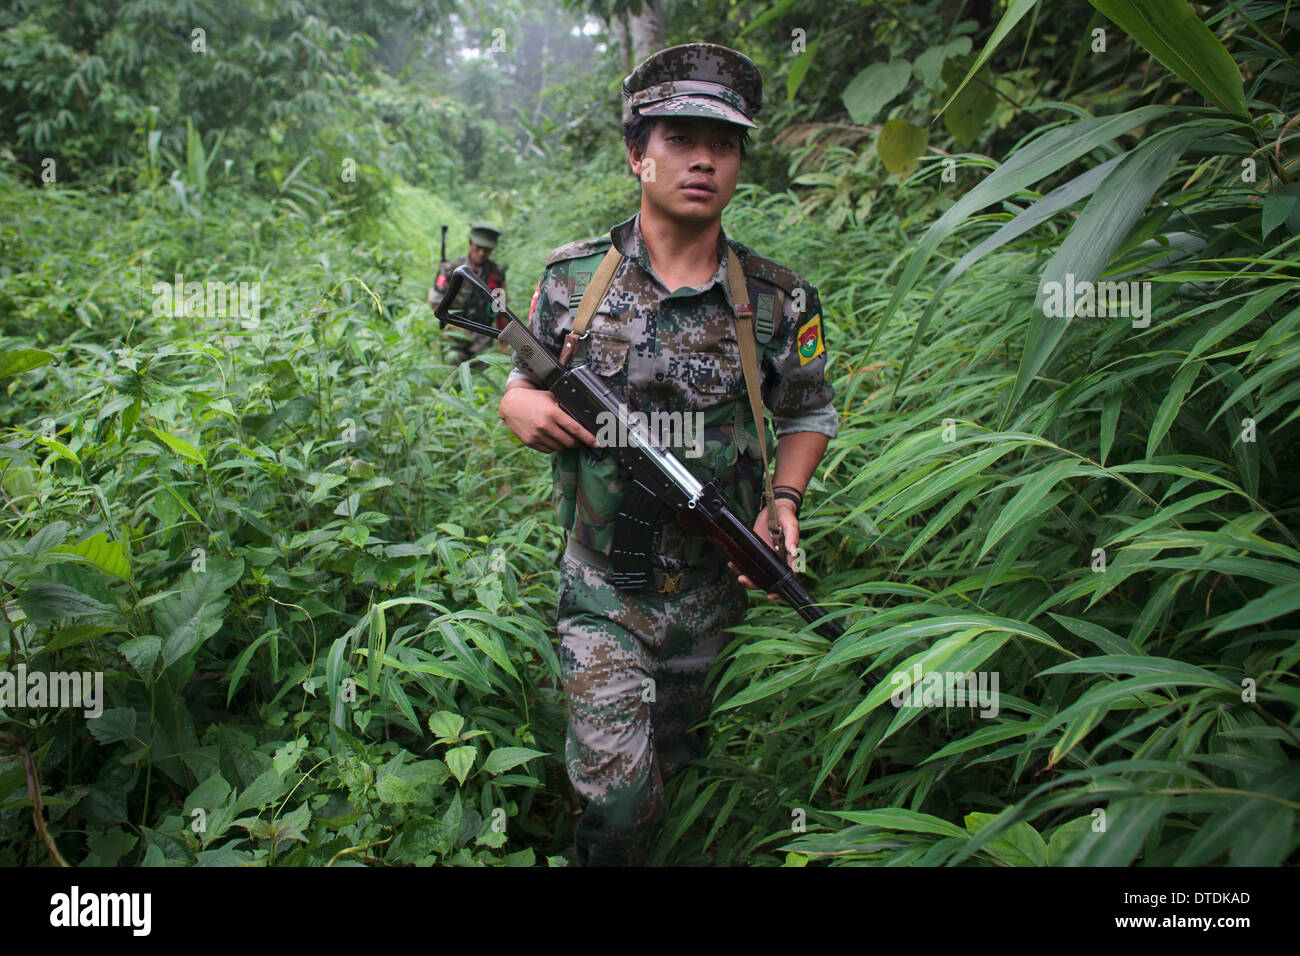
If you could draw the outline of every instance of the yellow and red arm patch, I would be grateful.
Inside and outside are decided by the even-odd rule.
[[[806,365],[825,352],[820,313],[800,327],[797,333],[796,342],[800,365]]]

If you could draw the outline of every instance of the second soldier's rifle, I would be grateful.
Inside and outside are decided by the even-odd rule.
[[[562,410],[595,435],[602,421],[616,423],[616,435],[626,435],[628,441],[603,449],[612,455],[634,480],[626,494],[615,527],[609,583],[621,588],[644,587],[649,581],[649,553],[660,513],[667,507],[683,527],[705,533],[725,550],[735,565],[762,590],[782,596],[822,637],[834,641],[845,632],[798,582],[784,560],[730,509],[719,481],[700,482],[675,455],[654,443],[643,424],[629,420],[633,409],[587,366],[566,369],[516,316],[502,308],[506,320],[502,330],[473,321],[456,310],[464,310],[475,294],[490,295],[490,290],[473,271],[462,265],[453,272],[445,294],[435,313],[441,322],[504,341],[516,352],[534,384],[551,392]]]

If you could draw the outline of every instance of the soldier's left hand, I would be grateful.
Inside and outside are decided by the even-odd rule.
[[[799,539],[799,525],[794,503],[779,497],[776,501],[778,524],[783,533],[787,563],[793,569],[795,565],[796,555]],[[758,515],[752,530],[759,539],[774,547],[767,520],[767,509],[765,506]],[[740,573],[733,563],[729,562],[728,567],[732,572],[737,574],[738,581],[747,588],[758,589],[756,585],[746,576]],[[779,599],[779,595],[768,592],[767,597],[774,600]]]

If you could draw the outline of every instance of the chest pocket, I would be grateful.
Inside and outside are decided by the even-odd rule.
[[[588,341],[586,356],[586,364],[597,374],[607,378],[618,375],[626,369],[630,345],[629,340],[606,333],[592,330]]]

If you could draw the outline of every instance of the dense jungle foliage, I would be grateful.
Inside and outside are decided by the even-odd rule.
[[[471,219],[499,221],[514,310],[524,312],[548,250],[626,219],[639,195],[622,157],[618,92],[632,3],[420,3],[15,1],[0,13],[0,504],[0,671],[103,672],[103,714],[0,705],[0,863],[7,865],[566,865],[574,805],[563,763],[565,712],[553,635],[559,546],[546,459],[513,439],[496,417],[508,359],[456,366],[425,300],[444,223],[456,257]],[[809,490],[802,520],[810,587],[847,629],[833,645],[761,595],[716,666],[709,752],[669,785],[668,818],[651,861],[668,865],[1282,865],[1297,854],[1300,628],[1300,319],[1296,161],[1300,15],[1291,2],[1152,0],[870,0],[841,4],[663,0],[667,42],[712,41],[742,49],[764,70],[766,101],[724,227],[819,286],[840,430]],[[998,712],[891,702],[891,694],[937,673],[996,673]],[[1052,311],[1053,289],[1105,280],[1124,284],[1109,314]],[[183,291],[191,281],[258,290],[243,314]]]

